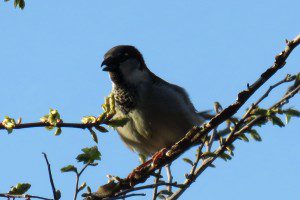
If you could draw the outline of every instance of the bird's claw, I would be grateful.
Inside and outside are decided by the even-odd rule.
[[[145,168],[149,167],[150,164],[155,167],[156,166],[157,166],[160,160],[165,154],[167,151],[166,147],[165,149],[164,147],[163,149],[155,153],[152,157],[152,158],[142,164],[136,168],[127,176],[127,180],[128,180],[130,185],[132,186],[134,185],[134,181],[138,175],[139,177],[140,175]]]
[[[159,163],[160,159],[166,154],[167,150],[168,149],[164,148],[162,149],[153,155],[152,160],[152,165],[155,166]]]

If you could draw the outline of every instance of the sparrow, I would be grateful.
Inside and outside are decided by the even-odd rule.
[[[167,82],[150,71],[146,64],[142,55],[136,47],[128,45],[120,45],[112,48],[104,55],[104,60],[101,65],[103,71],[108,72],[112,83],[112,93],[115,99],[115,107],[116,111],[115,118],[127,118],[128,122],[122,127],[117,127],[116,130],[125,144],[132,150],[146,157],[153,155],[160,150],[171,146],[184,137],[187,132],[194,126],[200,125],[205,121],[198,113],[192,103],[186,91],[182,88],[174,84]]]

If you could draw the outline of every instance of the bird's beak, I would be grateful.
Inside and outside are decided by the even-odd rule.
[[[102,68],[103,66],[105,67],[101,70],[105,71],[109,71],[107,72],[114,71],[116,67],[113,65],[112,64],[112,59],[113,58],[109,57],[105,59],[104,60],[101,65]]]

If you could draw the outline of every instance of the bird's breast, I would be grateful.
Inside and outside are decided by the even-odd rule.
[[[144,89],[140,89],[138,95],[134,96],[134,107],[125,107],[129,110],[124,109],[125,102],[131,101],[130,98],[126,97],[127,100],[123,101],[116,99],[116,108],[118,113],[123,116],[129,118],[129,122],[123,127],[119,127],[117,130],[123,140],[131,149],[147,155],[152,154],[164,147],[172,145],[184,136],[184,135],[191,127],[197,123],[194,119],[194,113],[190,112],[187,106],[182,99],[179,98],[170,91],[159,88],[154,88],[150,90],[145,86]],[[118,93],[123,95],[126,93]],[[124,104],[120,104],[121,101]]]
[[[121,112],[122,112],[125,114],[129,113],[132,109],[134,109],[137,104],[138,93],[137,93],[136,89],[125,85],[123,86],[118,86],[114,87],[113,92],[115,100]]]

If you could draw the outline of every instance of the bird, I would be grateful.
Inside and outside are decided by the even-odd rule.
[[[112,48],[105,53],[101,67],[103,67],[103,71],[108,72],[112,83],[112,93],[115,99],[115,109],[116,111],[115,118],[127,118],[128,122],[122,127],[117,127],[116,129],[122,140],[129,148],[140,155],[140,158],[152,156],[161,149],[170,147],[182,138],[193,126],[197,126],[203,124],[204,120],[199,114],[193,105],[186,91],[181,87],[174,84],[170,83],[159,77],[151,71],[146,64],[143,56],[136,47],[129,45],[119,45]]]

